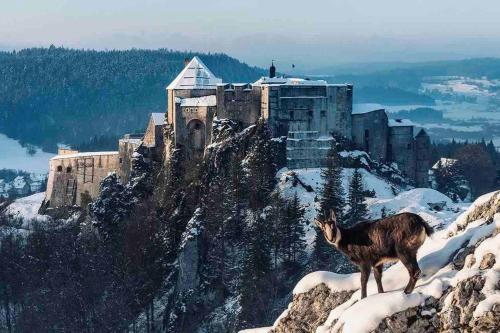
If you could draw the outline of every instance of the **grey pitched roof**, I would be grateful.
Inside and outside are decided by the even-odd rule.
[[[166,89],[215,89],[217,84],[222,83],[222,79],[216,77],[210,70],[201,60],[199,57],[195,56],[189,63],[170,84]]]

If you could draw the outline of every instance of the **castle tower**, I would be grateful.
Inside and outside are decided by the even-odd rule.
[[[416,150],[416,183],[417,187],[429,187],[428,173],[430,166],[430,160],[431,144],[429,135],[425,132],[422,128],[415,138]]]
[[[189,156],[198,156],[203,153],[205,145],[210,142],[210,137],[212,120],[216,110],[216,89],[218,84],[222,83],[222,80],[216,77],[204,63],[198,57],[194,57],[171,83],[167,88],[168,101],[167,122],[173,134],[172,139],[176,147],[183,147]]]

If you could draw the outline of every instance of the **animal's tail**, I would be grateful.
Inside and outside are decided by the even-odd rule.
[[[421,218],[421,221],[420,221],[425,230],[425,232],[427,236],[431,236],[434,232],[434,230],[425,220]]]

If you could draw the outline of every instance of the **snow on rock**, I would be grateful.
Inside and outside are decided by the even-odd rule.
[[[264,327],[251,329],[247,329],[239,331],[239,333],[269,333],[272,329],[274,327],[270,326],[272,327]]]
[[[425,332],[425,327],[435,331],[443,327],[452,330],[462,330],[464,325],[475,325],[483,329],[498,325],[498,313],[500,313],[500,212],[499,191],[479,198],[469,209],[458,216],[459,212],[433,212],[435,221],[440,223],[441,227],[431,238],[427,238],[418,253],[418,259],[422,274],[412,294],[406,295],[403,290],[408,280],[408,272],[400,262],[384,270],[383,283],[386,293],[379,294],[372,274],[367,287],[368,297],[361,300],[359,289],[341,304],[325,310],[331,311],[328,318],[315,329],[317,333],[348,332],[393,332],[397,326],[406,328],[416,321],[407,317],[417,318],[420,331]],[[293,292],[294,300],[273,327],[275,332],[284,332],[297,324],[289,313],[294,313],[294,318],[305,318],[297,314],[297,308],[304,312],[318,312],[310,307],[300,307],[299,303],[304,304],[304,298],[313,297],[315,290],[320,286],[326,286],[334,297],[359,288],[359,273],[349,274],[336,274],[328,272],[314,272],[304,277],[296,286]],[[433,190],[415,189],[385,201],[393,210],[416,211],[423,210],[429,200],[443,200],[452,205],[448,198]],[[459,224],[469,217],[480,215],[480,218],[458,228]],[[461,263],[457,260],[466,249],[467,256]]]
[[[41,222],[48,220],[48,216],[44,215],[39,215],[38,211],[45,196],[45,192],[41,192],[26,197],[20,198],[11,203],[5,210],[4,214],[14,219],[23,220],[23,225],[29,221],[35,220]]]
[[[360,275],[359,273],[349,274],[337,274],[332,272],[324,271],[317,271],[307,275],[298,282],[293,291],[294,295],[303,293],[307,292],[315,287],[321,283],[325,284],[331,291],[354,290],[359,288],[359,281]]]
[[[387,199],[373,198],[367,198],[367,204],[370,216],[373,220],[381,217],[384,209],[387,216],[399,213],[410,212],[418,214],[432,226],[437,227],[448,223],[455,219],[465,206],[465,204],[456,204],[447,196],[435,190],[426,188],[418,188],[403,192],[395,197]],[[436,204],[444,204],[442,211],[437,211],[432,207]]]

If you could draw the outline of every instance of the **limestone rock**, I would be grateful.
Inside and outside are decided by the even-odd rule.
[[[483,270],[492,268],[495,264],[496,260],[494,254],[490,253],[487,253],[482,259],[479,269]]]
[[[348,292],[346,291],[332,293],[328,287],[324,284],[320,284],[308,292],[303,294],[295,295],[291,306],[286,316],[279,321],[278,325],[274,328],[273,333],[290,333],[288,332],[304,333],[315,332],[317,327],[324,323],[332,309],[343,303],[351,297],[353,291]]]

